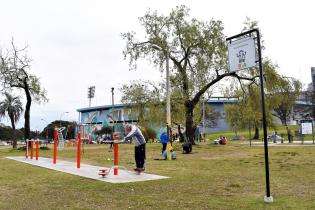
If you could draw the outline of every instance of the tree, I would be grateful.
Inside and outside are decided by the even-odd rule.
[[[224,105],[225,114],[227,122],[235,133],[235,136],[237,136],[238,129],[245,127],[244,125],[245,121],[244,117],[246,116],[243,112],[244,110],[239,108],[243,108],[241,104],[236,104],[232,105],[230,104],[226,104],[228,105]]]
[[[111,126],[105,126],[103,127],[99,130],[98,130],[94,133],[98,135],[108,134],[112,134],[113,127]]]
[[[40,134],[40,136],[44,137],[48,136],[48,138],[53,139],[54,137],[54,131],[55,127],[66,127],[66,128],[63,132],[64,137],[65,135],[65,139],[74,139],[75,137],[75,130],[77,126],[76,122],[72,122],[60,120],[56,120],[48,124],[43,130]]]
[[[216,84],[226,77],[231,76],[240,80],[245,78],[250,80],[253,78],[244,77],[240,76],[234,72],[227,72],[227,55],[225,37],[223,33],[223,23],[220,21],[211,20],[207,22],[199,21],[195,19],[188,20],[189,16],[189,10],[186,6],[175,7],[168,16],[158,15],[157,12],[148,11],[144,16],[139,18],[141,24],[144,28],[146,35],[146,40],[142,41],[138,41],[135,37],[135,32],[129,32],[121,34],[126,41],[126,47],[123,53],[125,58],[129,58],[129,62],[130,69],[136,69],[137,60],[141,58],[145,58],[157,65],[162,67],[165,60],[169,58],[173,65],[171,73],[175,79],[177,87],[180,87],[180,92],[183,100],[179,103],[184,106],[185,116],[186,136],[193,144],[194,128],[196,124],[194,121],[194,111],[203,94],[207,92],[209,88]],[[160,50],[153,46],[159,46]]]
[[[305,116],[309,116],[313,119],[315,119],[315,90],[313,86],[312,89],[310,89],[306,91],[305,92],[305,100],[310,103],[311,103],[311,106],[302,110],[298,111],[300,112],[300,115]]]
[[[289,121],[293,114],[293,107],[295,103],[301,92],[301,87],[302,87],[301,83],[297,80],[293,78],[284,77],[280,77],[278,84],[274,86],[274,88],[273,93],[271,93],[277,101],[277,103],[274,108],[274,112],[273,115],[277,117],[281,120],[282,125],[287,125],[288,119]]]
[[[38,77],[28,72],[30,65],[31,60],[27,57],[26,51],[27,47],[21,49],[17,49],[12,39],[11,48],[5,53],[1,52],[0,55],[0,80],[5,90],[9,90],[13,88],[23,90],[26,98],[26,102],[24,116],[25,121],[24,124],[25,131],[24,136],[25,140],[30,138],[30,111],[32,100],[39,103],[43,101],[49,101],[46,97],[46,91],[42,88]]]
[[[13,141],[13,148],[16,148],[17,146],[17,140],[15,134],[15,124],[19,119],[23,111],[22,102],[20,101],[20,97],[16,96],[14,96],[6,92],[4,93],[5,97],[4,101],[0,102],[0,118],[4,117],[7,115],[9,117],[13,131],[13,135],[11,137]]]
[[[154,115],[154,113],[159,112],[159,108],[161,103],[160,89],[156,87],[154,83],[147,81],[138,80],[136,81],[132,81],[131,84],[125,84],[119,89],[122,94],[121,102],[128,105],[131,107],[134,116],[131,118],[137,119],[139,123],[144,126],[149,123],[148,120],[148,115]],[[160,122],[160,117],[155,121],[158,125]]]
[[[23,137],[23,133],[20,129],[13,131],[13,130],[10,126],[6,126],[6,125],[0,123],[0,139],[3,140],[11,140],[13,135],[17,139],[21,139]]]
[[[121,101],[131,107],[133,116],[131,117],[134,119],[138,119],[138,123],[143,126],[147,128],[157,127],[165,125],[165,109],[166,102],[165,93],[165,83],[160,83],[156,84],[152,82],[148,81],[136,80],[138,81],[132,81],[131,84],[124,84],[120,89],[122,96]],[[172,87],[171,92],[171,102],[172,118],[173,122],[177,127],[177,131],[181,136],[181,129],[185,123],[185,108],[181,102],[183,101],[183,98],[179,88],[175,85],[174,80],[176,78],[171,78]],[[211,107],[206,105],[205,108],[205,125],[211,127],[216,125],[216,121],[220,115],[219,113],[214,111]],[[202,122],[203,116],[202,105],[202,101],[196,105],[195,111],[194,122],[199,126]]]
[[[278,74],[276,70],[279,68],[270,61],[271,60],[266,59],[263,65],[264,67],[265,88],[266,98],[265,96],[267,124],[271,127],[275,127],[274,121],[272,116],[278,117],[285,126],[292,115],[292,111],[296,100],[300,93],[301,87],[301,83],[293,78],[288,78]],[[225,110],[227,113],[227,118],[231,127],[240,128],[245,128],[247,124],[253,125],[255,129],[254,139],[259,139],[259,127],[261,124],[262,119],[260,89],[258,84],[254,83],[251,83],[234,91],[233,93],[239,97],[239,101],[235,105],[225,106]]]

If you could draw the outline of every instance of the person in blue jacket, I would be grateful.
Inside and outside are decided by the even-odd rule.
[[[160,139],[162,144],[162,154],[164,154],[165,149],[166,151],[168,139],[166,132],[164,132],[160,135]]]

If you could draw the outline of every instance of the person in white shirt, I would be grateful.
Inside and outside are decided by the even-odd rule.
[[[127,135],[126,135],[124,139],[127,140],[132,140],[135,146],[135,154],[136,168],[135,170],[139,172],[145,170],[145,167],[144,167],[146,155],[145,149],[146,141],[141,131],[137,126],[129,124],[126,124],[125,127]]]

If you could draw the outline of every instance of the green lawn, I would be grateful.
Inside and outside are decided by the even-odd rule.
[[[283,135],[284,138],[287,142],[287,131],[286,126],[280,125],[277,126],[273,128],[268,128],[268,135],[270,135],[274,133],[276,131],[279,136]],[[235,132],[230,131],[227,131],[223,132],[215,132],[210,134],[212,135],[207,135],[207,138],[212,140],[219,137],[221,135],[226,137],[229,139],[233,139],[234,136],[235,138]],[[299,131],[299,126],[297,125],[291,125],[287,127],[289,127],[293,135],[294,139],[294,141],[298,141],[302,138],[295,133],[298,133]],[[242,137],[242,139],[249,139],[249,130],[241,129],[239,131],[238,129],[237,135]],[[309,135],[304,135],[304,140],[313,140],[313,135],[311,135],[307,134]],[[259,131],[260,137],[260,139],[263,139],[263,132],[262,127]],[[251,133],[251,137],[252,139],[254,135],[254,131],[252,128]]]
[[[23,151],[0,149],[0,209],[150,209],[264,209],[315,209],[315,147],[311,146],[269,147],[270,159],[270,170],[271,192],[275,202],[271,204],[266,204],[262,201],[265,194],[265,183],[264,154],[262,146],[250,147],[242,141],[229,142],[227,146],[216,145],[206,142],[193,147],[193,153],[187,155],[181,154],[180,144],[175,144],[177,159],[173,161],[155,161],[160,154],[161,145],[156,143],[148,144],[147,149],[147,162],[146,166],[147,172],[172,177],[168,179],[122,184],[113,184],[84,178],[33,166],[5,159],[2,156],[24,155]],[[108,152],[108,145],[87,145],[82,156],[82,162],[101,166],[112,166],[112,161],[107,159],[112,157],[114,152]],[[134,162],[133,155],[133,145],[120,145],[120,164],[131,168],[135,167],[129,162]],[[58,154],[60,159],[75,161],[76,149],[71,146]],[[47,151],[40,151],[40,156],[52,157],[52,150]]]

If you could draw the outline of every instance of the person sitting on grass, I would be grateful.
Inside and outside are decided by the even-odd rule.
[[[170,150],[171,159],[174,160],[176,159],[174,150],[172,146],[171,145]],[[168,159],[167,155],[168,155],[167,149],[166,148],[163,152],[163,155],[166,161]]]
[[[189,142],[186,142],[182,145],[183,149],[183,153],[184,153],[188,154],[192,152],[192,143],[188,141]]]
[[[226,137],[222,136],[219,141],[219,144],[224,145],[228,144],[227,143],[227,141]]]

